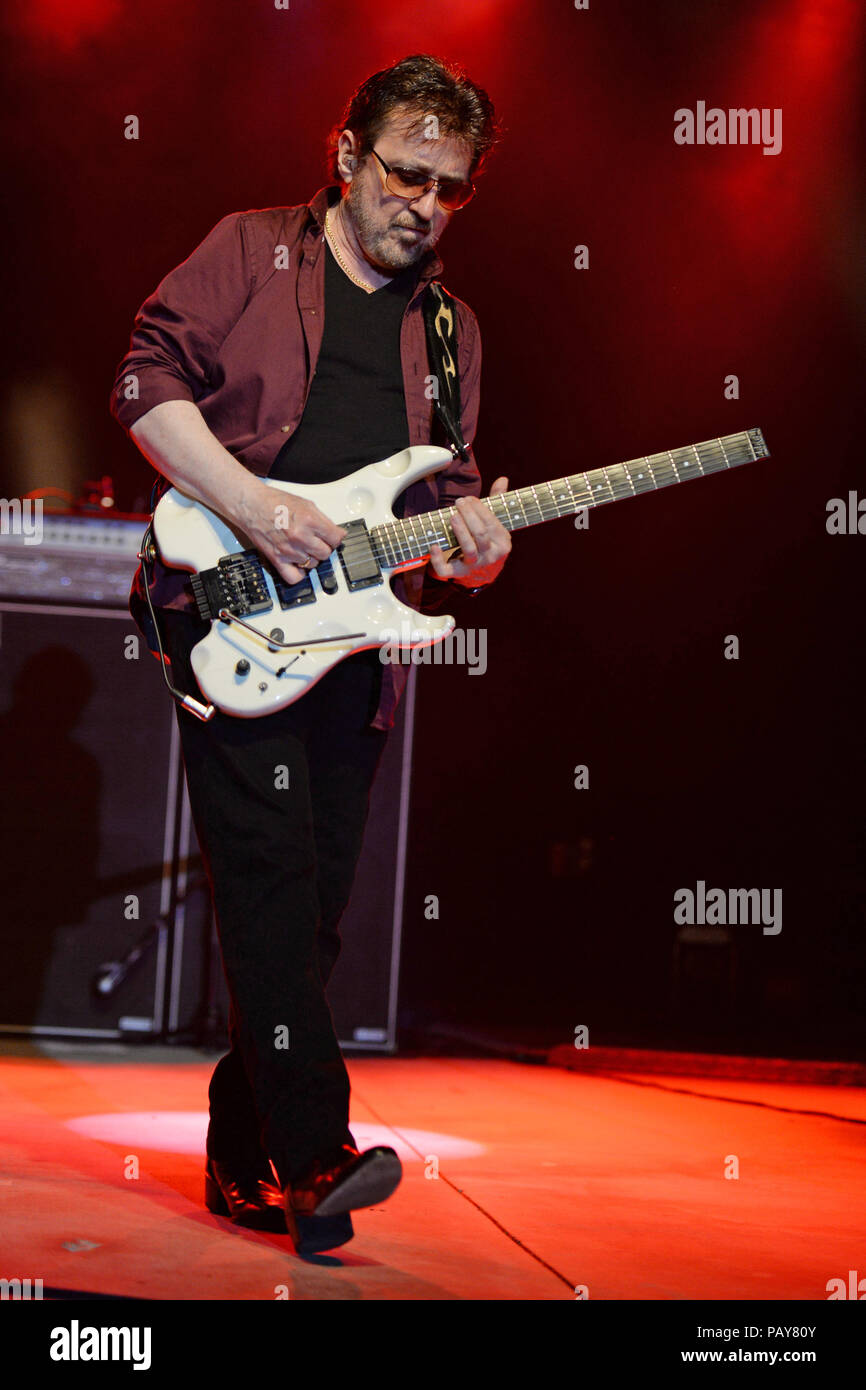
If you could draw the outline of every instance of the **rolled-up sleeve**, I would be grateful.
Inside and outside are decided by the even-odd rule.
[[[170,399],[195,402],[211,389],[213,369],[219,350],[249,301],[255,282],[254,248],[249,244],[244,213],[232,213],[222,219],[184,262],[168,273],[141,307],[135,319],[128,352],[119,363],[109,405],[113,416],[127,430],[154,406]]]

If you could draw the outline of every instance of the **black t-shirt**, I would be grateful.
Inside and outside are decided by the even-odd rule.
[[[326,240],[324,331],[316,370],[300,424],[276,457],[268,476],[285,481],[311,484],[329,482],[409,446],[409,437],[400,349],[400,332],[404,312],[417,281],[417,267],[409,267],[371,294],[358,286],[340,268]]]

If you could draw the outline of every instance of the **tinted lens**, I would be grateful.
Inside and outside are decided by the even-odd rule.
[[[442,206],[448,210],[455,210],[461,208],[472,198],[474,191],[473,185],[469,182],[447,182],[442,184],[437,194],[438,200]]]
[[[430,180],[421,179],[411,171],[393,167],[386,179],[386,185],[393,194],[412,200],[422,196],[431,187]],[[472,197],[474,189],[471,183],[459,181],[454,182],[446,181],[438,189],[437,198],[441,205],[448,210],[455,210],[465,205]]]

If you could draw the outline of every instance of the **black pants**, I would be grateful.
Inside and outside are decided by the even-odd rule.
[[[338,664],[296,703],[262,718],[243,719],[218,713],[206,724],[178,707],[177,714],[192,815],[210,881],[224,971],[230,996],[230,1052],[219,1061],[209,1086],[210,1114],[207,1148],[210,1157],[241,1164],[269,1156],[284,1186],[312,1159],[352,1139],[348,1126],[349,1082],[324,990],[340,950],[338,923],[347,904],[361,847],[371,785],[388,735],[369,726],[378,702],[382,672],[378,649],[357,654]],[[197,694],[188,659],[189,647],[208,627],[180,613],[163,614],[175,685]]]

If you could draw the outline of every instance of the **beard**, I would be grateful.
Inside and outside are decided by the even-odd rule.
[[[364,194],[357,180],[352,180],[346,196],[347,211],[351,217],[355,232],[365,255],[382,273],[398,273],[418,263],[439,238],[433,234],[429,224],[422,223],[407,207],[383,228],[364,203]],[[424,230],[425,236],[417,238],[407,238],[394,231],[395,225]]]

